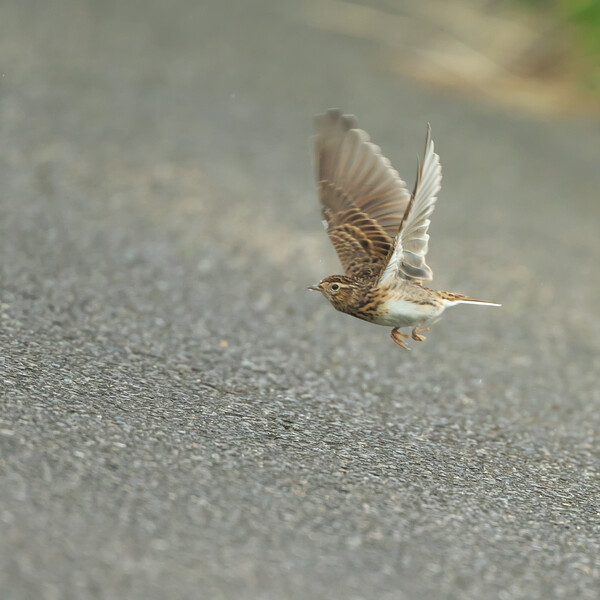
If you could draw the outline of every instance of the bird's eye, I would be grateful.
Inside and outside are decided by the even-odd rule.
[[[332,283],[331,289],[334,291],[338,291],[340,289],[340,285],[338,283],[334,283],[333,285]]]

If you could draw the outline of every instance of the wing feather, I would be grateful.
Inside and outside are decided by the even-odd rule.
[[[367,133],[357,128],[356,119],[350,115],[343,115],[339,109],[333,109],[315,119],[317,134],[315,141],[316,171],[323,216],[327,224],[327,231],[336,250],[346,274],[357,276],[378,277],[386,263],[410,199],[410,194],[405,183],[382,154],[380,148],[371,142]]]
[[[434,209],[438,194],[441,188],[441,168],[439,157],[434,151],[434,145],[431,139],[431,129],[428,124],[425,146],[424,158],[418,169],[417,178],[411,200],[395,240],[394,247],[387,265],[380,277],[379,284],[385,283],[390,277],[397,276],[407,280],[426,281],[432,280],[433,273],[425,261],[428,248],[430,217]]]

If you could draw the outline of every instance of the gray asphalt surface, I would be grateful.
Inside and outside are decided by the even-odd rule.
[[[600,429],[599,124],[591,119],[544,120],[425,88],[382,71],[376,43],[336,35],[306,24],[300,4],[288,2],[85,1],[0,3],[0,237],[1,241],[0,588],[2,599],[429,599],[596,598],[600,597],[599,435]],[[443,188],[430,231],[434,286],[502,302],[503,309],[461,307],[448,311],[423,342],[407,354],[391,342],[388,330],[341,315],[305,287],[340,269],[320,223],[308,141],[312,116],[332,105],[354,113],[411,185],[428,120],[444,167]]]

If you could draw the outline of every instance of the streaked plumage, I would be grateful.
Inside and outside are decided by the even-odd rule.
[[[432,279],[432,272],[425,260],[428,248],[430,218],[441,187],[441,166],[431,138],[431,130],[428,124],[423,160],[418,169],[416,182],[412,194],[398,174],[365,132],[357,128],[355,116],[343,115],[339,109],[332,109],[315,119],[317,134],[315,141],[316,171],[323,217],[330,238],[342,264],[344,275],[329,276],[310,288],[322,292],[337,310],[374,323],[393,327],[391,338],[406,349],[403,338],[409,337],[397,330],[403,327],[413,327],[412,338],[418,341],[425,339],[421,334],[433,320],[440,316],[447,306],[463,303],[498,305],[457,294],[428,289],[421,284]]]

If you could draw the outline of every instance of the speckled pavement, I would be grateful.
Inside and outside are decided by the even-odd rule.
[[[305,23],[295,2],[66,1],[0,3],[0,376],[0,595],[3,600],[166,599],[595,599],[600,596],[599,437],[600,425],[599,124],[590,119],[545,120],[401,80],[380,67],[377,43],[340,36]],[[428,121],[443,165],[443,189],[433,218],[429,259],[436,287],[502,302],[502,310],[465,306],[448,311],[423,342],[405,353],[389,339],[389,330],[343,316],[305,287],[340,269],[321,225],[310,156],[311,116],[334,105],[354,114],[411,185]]]

